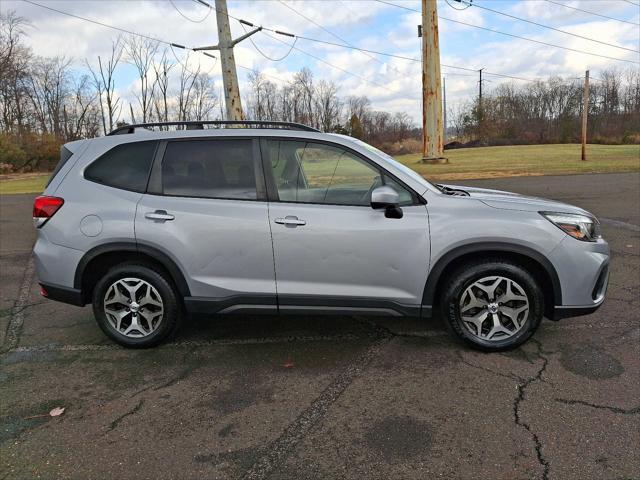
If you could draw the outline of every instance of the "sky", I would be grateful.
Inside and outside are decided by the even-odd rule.
[[[582,77],[588,68],[593,78],[606,69],[640,69],[640,0],[475,0],[468,9],[454,0],[438,0],[441,59],[443,76],[446,80],[448,107],[454,108],[475,98],[478,90],[478,73],[453,67],[486,70],[484,88],[489,90],[504,82],[522,83],[526,81],[503,78],[490,73],[515,76],[524,79],[546,79],[550,76]],[[304,66],[310,68],[316,79],[332,80],[338,85],[340,95],[367,95],[374,109],[407,112],[418,125],[421,117],[421,63],[298,39],[291,49],[293,39],[261,32],[236,45],[235,52],[241,91],[246,91],[246,77],[251,69],[258,69],[276,84],[283,84]],[[374,0],[285,0],[286,6],[278,0],[228,0],[229,14],[254,24],[299,35],[416,59],[420,59],[420,40],[417,36],[417,25],[421,22],[420,7],[420,0],[388,0],[402,8]],[[216,12],[193,0],[33,0],[41,4],[110,25],[190,47],[217,44]],[[36,55],[49,56],[64,55],[73,59],[74,68],[82,72],[85,59],[95,65],[98,56],[107,56],[118,31],[57,13],[20,0],[0,0],[0,12],[12,10],[30,22],[25,40]],[[193,69],[197,66],[214,77],[217,90],[222,85],[219,61],[197,53],[174,48],[168,51],[170,58]],[[116,82],[119,94],[127,101],[134,102],[133,91],[136,85],[136,75],[132,65],[122,64],[117,72]],[[458,21],[569,48],[635,62],[629,63],[546,46],[452,22]],[[481,6],[613,45],[606,45],[531,24],[486,10]],[[631,22],[625,23],[570,9],[553,2]],[[233,37],[238,37],[245,32],[238,21],[230,19]]]

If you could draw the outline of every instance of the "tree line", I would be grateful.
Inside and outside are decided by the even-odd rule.
[[[78,62],[66,56],[44,57],[36,55],[23,41],[30,24],[13,12],[0,13],[0,173],[50,169],[57,163],[60,145],[66,142],[106,134],[121,124],[160,121],[214,120],[225,118],[220,99],[210,72],[180,60],[171,48],[162,48],[157,42],[134,36],[113,39],[108,54]],[[304,67],[287,82],[276,84],[260,71],[250,71],[242,99],[247,119],[298,122],[329,132],[341,133],[361,139],[392,154],[417,153],[421,148],[421,131],[406,112],[393,113],[374,109],[366,96],[342,96],[336,82],[316,78],[310,69]],[[579,142],[583,89],[581,79],[554,78],[545,81],[501,84],[485,95],[448,110],[448,138],[456,145],[471,145]],[[589,142],[612,143],[640,143],[640,72],[610,70],[602,73],[591,85],[589,107]],[[122,95],[124,85],[117,85],[118,74],[133,67],[136,79],[127,98]]]
[[[580,143],[583,105],[584,80],[580,78],[563,79],[557,76],[545,81],[526,82],[517,86],[512,83],[501,84],[492,90],[480,100],[465,103],[450,113],[450,132],[457,141],[494,145],[505,144]],[[637,69],[619,70],[611,69],[600,73],[597,78],[590,80],[588,111],[588,142],[616,144],[627,143],[640,143],[640,73]]]
[[[0,15],[0,172],[50,169],[57,163],[60,145],[67,142],[106,134],[119,125],[125,123],[178,120],[210,120],[220,117],[220,104],[212,76],[198,67],[190,67],[174,56],[172,49],[161,49],[156,42],[133,36],[116,38],[112,43],[109,55],[82,62],[81,69],[67,56],[44,57],[36,55],[23,42],[29,23],[10,11]],[[136,79],[132,102],[126,102],[120,93],[122,86],[116,84],[117,72],[127,65],[134,66]]]

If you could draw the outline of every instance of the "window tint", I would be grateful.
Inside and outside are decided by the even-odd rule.
[[[135,142],[118,145],[104,154],[89,166],[85,172],[85,178],[92,181],[117,188],[139,192],[145,192],[151,165],[157,144],[154,140],[146,142]]]
[[[256,179],[251,140],[234,140],[205,140],[170,142],[167,146],[162,165],[162,193],[169,195],[229,199],[257,199]]]
[[[322,144],[294,141],[274,141],[268,141],[268,151],[280,200],[290,202],[370,206],[371,191],[385,183],[377,169],[346,150],[341,148]],[[397,189],[403,200],[407,198],[412,204],[412,195],[396,182],[388,184]],[[385,176],[385,180],[392,180]]]

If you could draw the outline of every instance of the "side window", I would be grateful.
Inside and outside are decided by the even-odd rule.
[[[162,163],[162,192],[167,195],[228,199],[236,199],[253,200],[257,199],[256,176],[253,158],[252,140],[232,139],[230,140],[206,140],[178,141],[168,143]]]
[[[336,146],[300,141],[281,141],[273,140],[268,142],[268,154],[271,160],[272,170],[280,200],[287,202],[312,203],[342,205],[369,206],[372,189],[387,183],[398,190],[401,200],[411,204],[413,200],[411,193],[387,176],[382,177],[379,170],[346,150]]]
[[[379,171],[342,148],[315,143],[291,141],[269,141],[269,153],[280,200],[293,202],[347,205],[370,205],[370,191],[381,183]]]
[[[156,141],[126,143],[116,146],[101,156],[86,169],[84,175],[86,179],[105,185],[130,191],[141,192],[145,191],[153,158],[157,145]]]

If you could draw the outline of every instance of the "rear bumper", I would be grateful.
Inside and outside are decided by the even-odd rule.
[[[78,306],[84,306],[85,304],[81,290],[67,287],[40,282],[42,296],[48,299]]]

